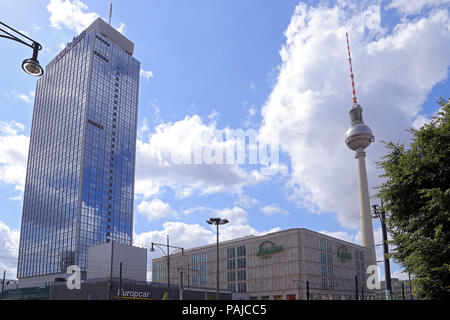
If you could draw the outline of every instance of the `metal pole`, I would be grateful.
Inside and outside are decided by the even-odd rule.
[[[388,246],[388,242],[386,226],[386,223],[385,212],[383,208],[382,210],[380,210],[381,217],[381,221],[383,237],[384,262],[385,270],[386,287],[388,291],[390,299],[392,299],[392,289],[391,278],[390,265],[388,256],[389,252]],[[383,204],[381,201],[381,206],[382,208]]]
[[[4,293],[5,278],[6,276],[6,270],[4,270],[2,284],[1,297],[3,301]]]
[[[219,223],[216,224],[217,228],[217,258],[216,279],[217,283],[216,294],[216,300],[219,300]]]
[[[168,300],[170,300],[170,262],[169,245],[169,235],[167,235],[167,266],[168,284]]]
[[[180,300],[183,300],[183,292],[184,294],[183,289],[183,272],[181,269],[180,274],[180,278],[181,276],[180,283]]]
[[[413,300],[412,293],[412,287],[410,274],[408,273],[409,280],[410,294],[410,300]]]
[[[309,281],[306,281],[306,290],[307,300],[310,300],[309,284]]]
[[[389,262],[389,251],[387,235],[386,224],[386,213],[384,210],[380,210],[381,220],[381,227],[383,231],[383,240],[384,262],[384,270],[386,281],[386,288],[389,294],[389,299],[392,299],[392,291],[391,272],[391,268]],[[383,202],[381,202],[381,206],[383,207]]]
[[[362,300],[365,300],[364,293],[364,286],[362,283],[361,288]]]
[[[355,292],[356,300],[359,300],[358,287],[358,282],[357,275],[355,275]]]
[[[403,300],[405,300],[405,292],[404,283],[402,280],[402,292]]]
[[[122,262],[120,262],[120,271],[119,286],[119,297],[121,300],[122,294]]]
[[[110,273],[110,281],[109,296],[109,300],[112,300],[112,290],[113,284],[112,286],[113,270],[113,254],[114,248],[113,243],[115,242],[111,241],[111,256]]]

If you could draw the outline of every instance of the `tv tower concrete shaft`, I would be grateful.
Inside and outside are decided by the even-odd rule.
[[[362,240],[362,247],[372,248],[375,252],[372,218],[371,220],[370,204],[368,188],[368,183],[365,160],[366,154],[363,149],[357,149],[355,155],[355,159],[357,159],[358,183],[359,188],[360,210],[360,220]]]

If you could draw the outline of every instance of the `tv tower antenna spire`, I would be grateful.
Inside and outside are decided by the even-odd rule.
[[[366,148],[374,141],[374,137],[370,128],[363,122],[362,115],[362,107],[357,103],[354,80],[348,36],[348,33],[346,33],[350,70],[350,76],[352,83],[352,91],[353,95],[352,100],[353,104],[349,112],[351,123],[351,127],[347,130],[345,142],[350,149],[355,151],[355,158],[357,159],[358,185],[360,208],[360,218],[362,242],[362,246],[368,248],[371,252],[370,256],[371,264],[376,264],[376,258],[373,231],[372,218],[370,210],[370,206],[367,175],[365,161],[366,154],[364,150]]]
[[[357,104],[356,91],[355,89],[354,78],[352,67],[352,61],[351,57],[349,41],[348,37],[348,33],[346,33],[347,44],[348,52],[348,57],[350,69],[350,76],[352,84],[353,102],[355,104]]]

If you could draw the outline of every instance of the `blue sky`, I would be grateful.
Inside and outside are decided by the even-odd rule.
[[[141,63],[134,230],[136,243],[162,242],[168,233],[174,245],[189,247],[215,242],[214,230],[204,222],[211,216],[229,217],[231,223],[223,228],[223,239],[299,227],[327,233],[355,243],[360,242],[356,166],[352,152],[344,145],[344,134],[349,125],[348,111],[352,102],[344,32],[349,32],[358,100],[364,109],[364,120],[373,130],[376,140],[366,151],[370,189],[382,183],[374,163],[384,154],[382,140],[410,142],[405,129],[425,123],[436,111],[439,97],[449,98],[448,67],[450,63],[449,2],[441,0],[413,1],[268,1],[246,0],[237,1],[113,1],[112,25],[135,43],[134,55]],[[10,277],[14,277],[14,260],[21,220],[22,195],[36,81],[21,70],[21,61],[31,55],[31,49],[11,41],[0,39],[2,74],[0,78],[0,204],[0,269],[7,268]],[[76,35],[98,16],[107,21],[110,1],[17,0],[0,2],[0,21],[26,33],[44,46],[38,60],[45,66]],[[280,170],[276,175],[261,175],[261,166],[193,166],[165,166],[165,152],[185,152],[183,145],[196,142],[201,132],[223,131],[229,129],[255,129],[261,142],[274,135],[280,138]],[[376,244],[381,236],[379,223],[374,222]],[[394,264],[393,273],[401,269]],[[23,12],[33,12],[32,18]]]

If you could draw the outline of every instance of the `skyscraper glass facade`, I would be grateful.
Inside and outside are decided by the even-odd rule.
[[[132,55],[133,47],[130,41],[99,19],[71,42],[47,67],[44,76],[38,80],[34,107],[24,197],[18,267],[18,278],[25,278],[66,272],[67,266],[76,264],[85,272],[88,246],[111,241],[132,244],[133,202],[138,95],[140,63]]]

